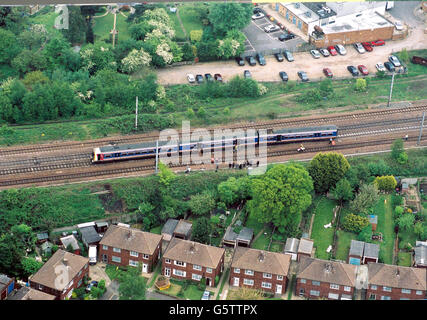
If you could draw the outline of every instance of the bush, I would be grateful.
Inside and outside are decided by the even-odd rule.
[[[206,278],[202,278],[199,283],[198,286],[198,287],[201,291],[205,291],[206,289]]]
[[[363,230],[362,229],[369,225],[369,219],[366,217],[350,213],[345,216],[342,226],[344,230],[352,232],[359,233]]]

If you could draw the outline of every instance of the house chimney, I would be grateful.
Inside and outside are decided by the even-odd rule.
[[[325,272],[328,273],[332,273],[333,271],[333,267],[331,263],[326,263],[325,268]]]
[[[190,246],[189,251],[191,254],[194,254],[196,250],[195,245],[193,242]]]
[[[130,228],[127,234],[127,238],[130,239],[132,236],[132,231]]]
[[[398,268],[396,268],[396,277],[400,277],[400,272]]]
[[[263,252],[259,252],[261,253],[258,255],[258,258],[259,262],[263,262],[265,257]]]
[[[68,259],[64,257],[63,259],[63,263],[64,265],[68,265]]]

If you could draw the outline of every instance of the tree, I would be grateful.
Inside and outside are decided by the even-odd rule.
[[[21,45],[27,49],[32,50],[32,51],[40,49],[41,46],[46,42],[48,38],[48,34],[45,26],[41,24],[36,24],[31,26],[28,30],[23,31],[18,37],[18,41],[22,44]]]
[[[415,223],[414,228],[414,232],[417,236],[417,237],[419,240],[422,236],[424,231],[423,224],[423,223],[419,221],[420,222]]]
[[[400,60],[406,63],[409,63],[409,55],[406,49],[407,48],[403,48],[399,55]]]
[[[404,208],[401,206],[396,206],[394,212],[395,214],[395,218],[396,220],[400,218],[404,212]]]
[[[369,242],[368,243],[372,241],[372,227],[369,223],[368,225],[364,227],[358,235],[357,240],[365,242]]]
[[[237,200],[238,196],[238,190],[237,179],[233,177],[230,177],[229,179],[225,181],[220,183],[218,186],[218,192],[220,200],[226,204],[229,205],[233,203]]]
[[[50,79],[46,77],[43,72],[39,71],[35,71],[27,73],[22,81],[26,87],[30,89],[36,84],[44,84],[48,82],[49,80]]]
[[[313,183],[311,178],[305,168],[299,164],[286,164],[288,165],[280,164],[274,166],[263,175],[252,180],[251,187],[252,199],[248,203],[248,210],[260,223],[272,223],[276,226],[286,228],[290,233],[294,232],[298,225],[303,211],[308,208],[312,200],[311,193],[313,190]]]
[[[236,29],[241,30],[246,27],[250,23],[252,14],[252,5],[244,3],[215,3],[210,6],[210,10],[208,16],[210,22],[213,27],[214,32],[218,35],[222,36],[226,34],[230,30]]]
[[[145,279],[140,276],[134,276],[126,274],[120,283],[119,290],[119,300],[145,300],[146,296],[145,294],[146,290]]]
[[[203,30],[191,30],[190,33],[190,40],[193,42],[200,42],[202,38],[203,32]]]
[[[365,92],[367,89],[367,83],[366,79],[358,78],[357,80],[356,78],[355,90],[359,92]]]
[[[23,258],[21,262],[23,267],[23,270],[26,276],[29,276],[36,273],[43,265],[43,263],[38,261],[33,258],[27,257],[28,258]]]
[[[192,229],[192,238],[194,241],[202,243],[207,244],[210,242],[210,235],[212,231],[212,228],[209,219],[206,217],[199,217],[195,222]]]
[[[68,6],[69,18],[69,29],[61,29],[61,30],[65,37],[72,45],[76,44],[80,44],[84,43],[86,37],[87,25],[86,21],[83,15],[82,15],[80,7],[76,6]]]
[[[393,143],[391,149],[391,157],[398,162],[398,163],[403,164],[407,161],[407,156],[403,146],[403,140],[401,139],[396,139]]]
[[[322,193],[326,192],[335,186],[338,181],[344,177],[350,166],[346,158],[342,154],[334,152],[329,153],[318,153],[310,162],[308,168],[309,173],[313,180],[315,192]]]
[[[30,71],[41,70],[45,69],[47,66],[47,61],[45,56],[42,51],[31,51],[27,49],[23,49],[11,62],[13,68],[22,73],[22,74],[26,73]]]
[[[379,198],[378,188],[373,184],[362,184],[354,200],[350,201],[350,210],[358,214],[366,214],[370,208],[372,208]]]
[[[20,50],[20,46],[18,45],[16,37],[11,31],[0,28],[0,63],[3,64],[9,64],[15,56],[19,53]]]
[[[122,70],[127,73],[133,73],[138,70],[145,66],[149,66],[151,61],[151,56],[146,52],[142,49],[138,50],[134,49],[121,61],[122,65]]]
[[[397,183],[395,178],[393,177],[395,176],[383,176],[379,177],[376,177],[376,180],[375,178],[374,182],[379,190],[389,192],[389,191],[393,191],[396,187]]]
[[[345,216],[343,220],[342,226],[344,230],[351,232],[360,233],[365,226],[369,225],[369,219],[366,217],[350,213]]]
[[[335,187],[331,190],[334,196],[338,201],[339,199],[342,205],[343,200],[344,201],[348,201],[352,199],[353,197],[353,189],[350,184],[348,180],[344,178],[340,179],[342,180],[339,180]]]
[[[409,213],[403,215],[397,219],[397,221],[399,228],[407,231],[411,230],[414,226],[414,223],[415,217],[413,214]]]
[[[176,176],[174,172],[171,169],[161,162],[160,161],[158,165],[159,169],[159,178],[160,182],[164,187],[168,187],[173,180],[175,180]]]
[[[192,213],[196,214],[197,215],[205,215],[211,212],[215,207],[215,200],[211,193],[205,191],[205,192],[201,193],[191,196],[190,200],[188,202],[189,207]]]
[[[88,44],[80,50],[81,61],[83,69],[87,71],[92,75],[96,73],[96,72],[105,68],[109,68],[116,71],[117,65],[111,45],[100,42],[93,44]]]

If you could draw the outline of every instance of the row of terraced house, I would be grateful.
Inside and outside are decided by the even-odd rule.
[[[208,286],[217,286],[224,269],[225,249],[174,237],[169,241],[164,241],[163,236],[120,225],[110,225],[99,244],[99,259],[107,264],[119,266],[142,266],[142,272],[151,273],[161,259],[162,275],[180,280],[200,281],[204,278]],[[365,265],[356,265],[335,261],[322,260],[303,255],[298,260],[293,262],[296,266],[296,284],[293,290],[296,295],[310,299],[320,298],[346,300],[354,299],[357,290],[363,290],[367,299],[391,300],[402,299],[426,299],[426,268],[403,267],[378,263],[369,263]],[[231,287],[245,287],[262,290],[274,294],[283,295],[288,288],[292,255],[237,246],[234,251],[230,268],[230,276],[228,280]],[[53,296],[57,299],[65,299],[70,297],[73,290],[82,285],[82,279],[88,275],[89,263],[87,258],[59,249],[29,281],[32,289],[41,291]],[[167,244],[167,248],[162,255],[162,246]]]

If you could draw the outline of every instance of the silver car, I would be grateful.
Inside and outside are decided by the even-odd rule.
[[[329,57],[330,55],[329,51],[326,49],[325,48],[321,48],[320,50],[319,48],[319,52],[325,57]]]
[[[396,56],[392,55],[389,57],[389,61],[396,67],[400,67],[401,65],[400,61],[399,60]]]
[[[318,50],[310,50],[310,52],[314,59],[316,59],[320,58],[320,54]]]
[[[195,82],[195,78],[193,74],[187,74],[187,78],[189,82],[190,83],[194,83]]]
[[[378,71],[384,71],[385,73],[386,69],[383,63],[380,62],[375,65],[375,66]]]
[[[366,51],[362,45],[361,43],[355,43],[354,46],[355,49],[361,54],[365,53]]]
[[[346,51],[345,47],[343,45],[339,44],[334,46],[336,47],[335,48],[340,55],[346,55],[347,52]]]

